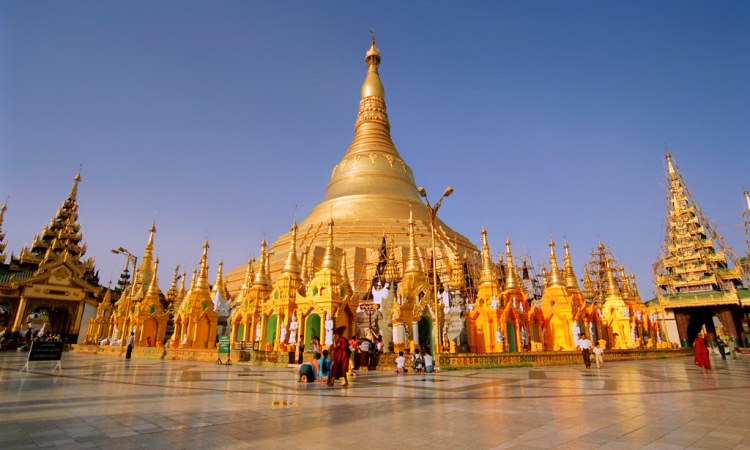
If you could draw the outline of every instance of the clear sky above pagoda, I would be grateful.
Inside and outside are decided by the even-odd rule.
[[[202,240],[208,237],[211,280],[221,255],[227,271],[257,254],[261,238],[273,240],[289,229],[295,207],[302,218],[323,198],[329,175],[351,141],[371,28],[375,27],[394,143],[432,198],[450,184],[457,190],[441,209],[441,218],[478,244],[482,225],[487,228],[494,259],[507,235],[514,242],[514,254],[546,262],[549,238],[569,241],[577,274],[599,239],[606,243],[628,270],[636,273],[645,298],[653,287],[651,268],[663,239],[665,209],[664,146],[668,146],[700,205],[738,253],[744,253],[742,187],[750,184],[750,4],[746,2],[397,2],[195,2],[7,1],[0,5],[0,201],[10,196],[4,225],[9,249],[17,254],[49,220],[68,192],[81,164],[80,217],[91,257],[95,255],[102,280],[116,279],[125,261],[109,250],[121,246],[142,255],[152,220],[157,224],[155,247],[161,261],[160,284],[166,290],[175,263],[191,270],[199,262]]]

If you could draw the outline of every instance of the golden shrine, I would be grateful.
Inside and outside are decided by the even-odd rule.
[[[180,348],[199,349],[215,349],[218,315],[214,310],[210,287],[208,281],[208,273],[207,254],[209,246],[206,240],[203,245],[203,252],[200,260],[198,273],[181,303],[175,311],[174,324],[174,333],[172,339],[171,346]]]

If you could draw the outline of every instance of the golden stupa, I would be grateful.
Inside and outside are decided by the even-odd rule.
[[[412,171],[394,146],[390,133],[390,123],[387,115],[384,90],[378,71],[381,57],[373,36],[371,46],[366,54],[367,74],[361,89],[361,98],[352,142],[342,160],[333,168],[324,198],[298,226],[297,239],[298,252],[305,266],[300,268],[302,273],[314,273],[322,264],[327,242],[327,226],[330,220],[335,220],[336,259],[340,261],[343,250],[347,255],[347,272],[355,292],[361,295],[367,292],[378,260],[382,236],[387,235],[392,243],[397,263],[403,268],[409,253],[409,216],[413,214],[416,246],[422,251],[421,258],[429,258],[431,246],[429,210],[420,197]],[[437,241],[437,269],[442,282],[448,282],[451,263],[456,253],[474,255],[477,249],[470,240],[454,231],[437,218],[435,226]],[[293,235],[289,231],[269,247],[270,275],[275,280],[282,272]],[[233,296],[241,289],[246,269],[244,264],[226,275],[228,288]]]

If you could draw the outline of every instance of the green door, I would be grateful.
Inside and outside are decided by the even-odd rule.
[[[307,350],[311,349],[310,343],[312,338],[316,337],[320,340],[321,322],[320,316],[316,313],[311,313],[307,318],[305,327],[304,340],[305,349]]]
[[[276,328],[278,319],[276,313],[268,318],[267,323],[266,330],[266,334],[264,342],[267,344],[271,344],[275,341],[276,335]]]
[[[518,350],[516,339],[516,335],[514,325],[510,322],[506,322],[507,335],[506,337],[508,345],[509,352],[517,352]]]

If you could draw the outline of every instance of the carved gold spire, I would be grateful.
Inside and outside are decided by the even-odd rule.
[[[607,282],[608,296],[620,296],[620,290],[616,280],[614,276],[614,270],[612,269],[608,258],[605,257],[604,261],[605,263],[605,269],[607,272]]]
[[[667,162],[668,168],[668,173],[670,176],[671,180],[677,181],[677,175],[671,156],[671,154],[667,151],[665,154]]]
[[[385,96],[384,87],[379,76],[378,69],[381,59],[379,51],[375,44],[375,37],[373,32],[370,50],[367,51],[365,60],[368,66],[368,71],[364,82],[361,89],[361,98],[364,99],[368,97],[377,97],[384,98]]]
[[[143,289],[144,294],[150,283],[151,279],[153,276],[153,269],[154,239],[154,235],[156,231],[155,224],[153,222],[149,230],[149,237],[141,261],[139,273],[138,277],[134,279],[139,289]]]
[[[71,191],[69,195],[69,200],[76,202],[77,198],[78,185],[81,180],[80,169],[77,173],[74,178],[74,183],[71,189]]]
[[[565,285],[568,290],[573,291],[579,291],[578,281],[575,275],[570,254],[568,242],[564,242],[564,248],[565,252],[564,259],[564,269]]]
[[[395,250],[393,244],[392,237],[390,243],[387,253],[387,262],[386,267],[384,273],[385,279],[387,282],[392,284],[397,281],[401,278],[398,266],[395,260]]]
[[[254,257],[250,257],[247,262],[247,268],[243,282],[241,292],[247,292],[252,285],[254,277],[253,263],[255,262]]]
[[[505,286],[506,290],[513,289],[517,289],[519,285],[518,277],[514,266],[512,253],[511,248],[511,243],[510,239],[506,239],[506,250],[507,270]]]
[[[632,294],[631,294],[633,299],[640,302],[641,300],[640,294],[638,288],[637,282],[636,280],[635,273],[632,273],[630,277],[632,285]]]
[[[158,286],[157,274],[158,270],[159,260],[157,256],[154,261],[153,269],[153,273],[146,295],[147,297],[160,296],[161,292]]]
[[[487,231],[483,226],[481,231],[482,249],[482,267],[480,279],[480,283],[483,282],[487,282],[496,281],[496,276],[493,269],[492,264],[490,250],[487,237]]]
[[[328,224],[328,233],[327,244],[325,254],[323,259],[322,268],[336,270],[335,251],[333,241],[333,228],[334,222],[331,217]]]
[[[213,288],[211,292],[213,298],[218,292],[224,300],[229,300],[231,297],[226,288],[223,275],[223,259],[219,259],[217,273],[215,282]]]
[[[450,286],[453,291],[458,290],[464,288],[466,284],[466,279],[464,267],[464,259],[458,251],[454,251],[452,260],[451,269]],[[490,282],[495,282],[496,284],[496,280],[490,280]]]
[[[620,278],[622,286],[622,296],[624,300],[629,300],[632,295],[632,290],[630,284],[630,280],[628,276],[625,271],[624,267],[620,266]]]
[[[595,292],[593,283],[591,279],[588,271],[584,267],[583,290],[582,294],[584,298],[588,300],[592,300],[596,296],[596,292]]]
[[[197,277],[197,269],[194,268],[192,274],[191,280],[190,289],[196,285]]]
[[[297,233],[298,229],[296,220],[291,229],[292,234],[292,238],[290,242],[290,247],[285,264],[283,271],[286,274],[299,275],[300,271],[298,265],[296,250],[296,245]]]
[[[260,256],[259,269],[255,276],[254,285],[265,286],[271,285],[266,271],[267,265],[267,250],[266,252],[267,243],[264,239],[261,243],[261,249]]]
[[[409,224],[409,255],[406,264],[404,272],[405,275],[409,273],[420,273],[424,271],[421,261],[418,255],[415,242],[414,231],[414,225],[413,216],[410,211]]]
[[[350,287],[350,281],[348,275],[347,264],[346,255],[346,251],[342,251],[342,257],[341,268],[340,270],[342,283],[347,287]]]
[[[195,286],[190,288],[192,290],[195,288],[202,290],[206,290],[210,292],[209,288],[208,275],[208,269],[207,256],[209,245],[207,239],[203,245],[203,250],[201,259],[199,265],[199,270],[198,275]]]
[[[550,265],[549,286],[558,286],[563,284],[563,280],[557,262],[555,251],[555,243],[551,239],[549,244],[550,250]]]

